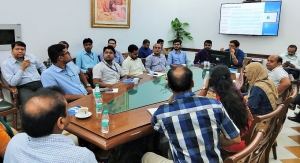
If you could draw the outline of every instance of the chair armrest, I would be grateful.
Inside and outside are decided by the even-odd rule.
[[[2,82],[2,79],[0,82],[1,87],[4,89],[8,90],[10,93],[12,97],[12,102],[14,106],[14,107],[18,107],[18,91],[17,87],[10,87],[6,85]]]

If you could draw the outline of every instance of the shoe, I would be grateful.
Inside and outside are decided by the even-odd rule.
[[[288,119],[295,122],[300,123],[300,119],[296,116],[294,117],[290,117],[289,115]]]
[[[289,105],[289,109],[294,110],[295,110],[296,106],[296,104],[294,104],[290,103]]]
[[[300,112],[295,112],[293,113],[297,116],[299,113]]]

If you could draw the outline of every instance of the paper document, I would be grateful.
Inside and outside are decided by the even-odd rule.
[[[114,88],[110,89],[106,91],[102,92],[105,93],[118,93],[118,89],[120,88]]]
[[[165,73],[158,72],[154,72],[154,75],[152,76],[158,77],[164,75]],[[149,72],[148,75],[150,75]]]
[[[158,108],[149,108],[148,110],[151,115],[153,115]]]

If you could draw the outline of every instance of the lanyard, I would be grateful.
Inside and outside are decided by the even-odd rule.
[[[94,57],[92,51],[90,54],[86,53],[90,58],[94,60]]]
[[[107,67],[114,71],[118,73],[118,69],[116,67],[114,63],[114,65],[115,69],[114,69],[111,67],[106,63],[104,63]]]

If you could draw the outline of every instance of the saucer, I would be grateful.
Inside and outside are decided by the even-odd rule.
[[[75,114],[75,117],[82,119],[90,117],[92,114],[91,112],[87,112],[86,114],[80,114],[79,112]]]

